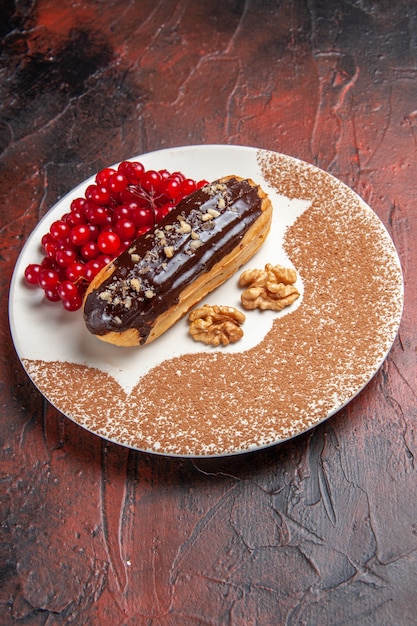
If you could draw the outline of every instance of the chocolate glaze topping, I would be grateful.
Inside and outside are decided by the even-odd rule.
[[[146,340],[157,317],[179,301],[180,292],[200,274],[210,271],[214,265],[235,247],[262,212],[258,189],[245,180],[231,178],[226,183],[215,181],[183,199],[158,225],[135,241],[132,246],[113,261],[115,268],[111,276],[87,296],[84,308],[84,317],[88,330],[96,335],[103,335],[109,332],[120,332],[135,327],[140,333],[142,345]]]

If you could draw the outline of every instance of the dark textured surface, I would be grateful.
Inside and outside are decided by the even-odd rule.
[[[416,362],[416,246],[417,6],[412,0],[392,2],[321,0],[174,1],[1,1],[0,240],[1,331],[0,623],[30,625],[90,624],[163,625],[316,625],[406,626],[417,623],[415,588],[417,579]],[[374,208],[394,239],[404,270],[406,301],[400,333],[382,369],[357,399],[325,424],[285,445],[238,458],[198,461],[159,458],[107,444],[79,428],[43,401],[21,368],[10,339],[7,316],[8,285],[18,253],[40,216],[65,192],[103,166],[156,148],[198,143],[236,143],[281,151],[318,165],[353,187]]]

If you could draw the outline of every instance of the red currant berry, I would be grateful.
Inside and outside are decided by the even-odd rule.
[[[77,287],[73,282],[69,280],[65,280],[58,285],[57,291],[59,296],[62,300],[66,299],[70,299],[79,294],[78,293]]]
[[[107,187],[109,178],[114,174],[116,173],[116,170],[112,168],[105,168],[100,171],[96,174],[95,181],[97,185]]]
[[[102,186],[103,187],[97,187],[97,189],[94,194],[93,201],[101,205],[107,205],[111,200],[110,194],[109,193],[106,187]]]
[[[39,273],[38,282],[39,286],[45,290],[54,290],[57,286],[59,282],[59,276],[58,272],[52,269],[42,269]]]
[[[85,194],[88,201],[89,199],[96,204],[104,206],[109,203],[110,199],[110,194],[105,186],[91,185],[87,187]]]
[[[181,183],[177,180],[172,178],[165,181],[164,186],[164,192],[168,197],[172,199],[176,199],[180,195],[181,189]]]
[[[36,285],[40,284],[38,282],[39,274],[41,270],[41,265],[39,264],[29,264],[26,268],[24,274],[25,279],[28,284],[32,285]]]
[[[72,312],[76,311],[80,309],[82,305],[82,298],[81,294],[78,293],[71,298],[62,298],[62,303],[64,308],[68,311]]]
[[[96,259],[95,260],[91,260],[86,263],[84,267],[84,278],[89,284],[92,280],[98,273],[102,268],[102,266],[100,262]]]
[[[57,288],[50,290],[45,290],[45,296],[47,299],[48,300],[52,302],[57,302],[61,299],[60,298],[57,292]]]
[[[161,169],[160,171],[159,169],[159,173],[163,181],[165,181],[170,177],[170,173],[169,171],[165,169]]]
[[[55,257],[57,264],[61,267],[66,268],[72,263],[76,261],[76,254],[74,250],[69,248],[65,248],[56,251]]]
[[[118,199],[118,203],[127,205],[135,203],[137,205],[146,206],[148,202],[148,198],[144,194],[143,190],[142,190],[137,187],[130,186],[125,189],[119,194]]]
[[[107,224],[111,221],[111,217],[108,208],[101,206],[95,204],[90,202],[86,210],[86,215],[89,222],[95,225],[101,226]]]
[[[71,212],[74,211],[82,211],[84,207],[86,200],[85,198],[77,198],[73,200],[70,205]]]
[[[115,225],[115,231],[119,236],[122,241],[132,240],[135,235],[136,231],[135,225],[132,220],[125,219],[119,219]]]
[[[50,228],[50,233],[52,237],[56,240],[60,240],[64,238],[64,237],[68,237],[70,230],[70,226],[66,222],[61,220],[56,220],[58,221],[53,222]]]
[[[41,264],[40,262],[41,269],[58,269],[59,267],[56,263],[54,258],[51,258],[47,256],[42,259]]]
[[[153,170],[147,170],[141,178],[141,184],[144,190],[149,193],[154,193],[158,191],[161,187],[163,180],[161,175],[157,171]]]
[[[100,251],[96,242],[91,241],[86,243],[81,247],[80,252],[82,258],[88,261],[94,259],[99,255]]]
[[[159,207],[158,206],[155,210],[155,217],[156,223],[158,223],[171,211],[175,204],[171,203],[167,203]]]
[[[49,232],[45,234],[44,234],[41,239],[41,244],[44,249],[45,247],[45,245],[51,243],[55,245],[57,245],[56,241],[52,236],[50,232]]]
[[[67,223],[69,226],[71,228],[77,225],[87,223],[87,219],[85,214],[83,210],[78,209],[74,209],[69,215],[67,219]]]
[[[98,238],[97,243],[99,249],[102,253],[111,255],[116,253],[120,247],[121,241],[119,236],[117,233],[109,231],[101,232]]]
[[[96,241],[100,232],[100,228],[96,225],[92,224],[88,224],[89,229],[90,233],[90,241]]]
[[[108,264],[113,260],[114,256],[112,255],[101,254],[101,255],[97,257],[97,261],[100,265],[101,268],[105,267]]]
[[[90,235],[91,235],[89,226],[86,224],[80,224],[73,227],[70,231],[69,239],[71,243],[75,246],[81,246],[87,243],[90,239]]]
[[[147,227],[152,227],[154,224],[154,213],[151,208],[139,207],[141,208],[131,209],[131,215],[130,219],[134,224],[136,228]]]
[[[135,162],[131,162],[132,170],[131,168],[132,175],[133,176],[135,181],[140,181],[141,178],[145,171],[145,169],[142,163],[133,161]]]
[[[124,204],[118,206],[114,209],[113,216],[115,223],[121,219],[130,219],[130,209],[128,205]]]
[[[184,174],[182,172],[178,171],[171,173],[171,178],[176,180],[181,183],[185,178]]]
[[[132,163],[129,161],[122,161],[119,165],[117,169],[117,172],[125,176],[129,182],[137,182],[137,178],[136,178],[134,169]]]
[[[55,259],[55,257],[58,247],[58,242],[48,242],[43,245],[43,247],[48,258],[53,259]]]
[[[71,212],[67,213],[66,213],[61,216],[61,221],[66,222],[64,223],[68,224],[68,219],[70,218],[71,214]]]
[[[75,282],[79,280],[83,277],[84,273],[84,265],[78,261],[74,261],[76,262],[71,263],[66,269],[65,275],[67,279],[73,282]]]
[[[126,188],[128,184],[128,180],[124,174],[118,173],[114,173],[116,174],[111,175],[109,179],[107,187],[111,194],[117,194],[121,192]]]
[[[185,197],[186,196],[187,196],[196,190],[196,182],[193,180],[189,178],[186,179],[181,182],[181,195]]]

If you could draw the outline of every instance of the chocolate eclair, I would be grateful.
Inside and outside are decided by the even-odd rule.
[[[220,285],[252,257],[266,239],[272,219],[272,205],[266,193],[250,179],[243,179],[237,176],[227,176],[204,186],[180,201],[161,222],[139,238],[124,252],[99,272],[88,288],[84,303],[84,319],[88,330],[102,340],[120,346],[132,346],[148,344],[167,330],[210,292]]]

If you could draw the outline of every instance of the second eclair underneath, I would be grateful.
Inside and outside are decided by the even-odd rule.
[[[102,340],[120,346],[135,346],[149,343],[161,335],[210,292],[220,285],[252,257],[266,239],[272,219],[272,205],[266,193],[251,180],[233,176],[227,176],[208,184],[180,201],[161,222],[139,238],[125,251],[108,265],[94,278],[87,291],[84,303],[84,319],[88,330]]]

